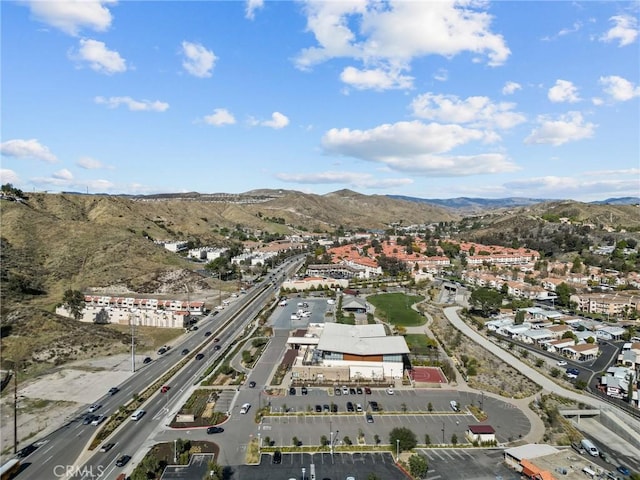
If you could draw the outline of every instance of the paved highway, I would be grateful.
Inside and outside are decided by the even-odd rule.
[[[117,457],[124,453],[132,456],[134,462],[145,456],[140,447],[156,427],[164,423],[169,411],[180,408],[182,399],[177,397],[196,382],[210,363],[216,362],[235,338],[243,332],[244,328],[255,316],[273,295],[280,281],[273,278],[256,285],[217,315],[210,315],[199,322],[199,329],[186,336],[167,353],[141,368],[121,385],[118,393],[109,396],[108,389],[114,385],[104,385],[104,396],[98,402],[104,406],[96,413],[111,414],[130,400],[134,393],[140,393],[185,357],[180,354],[185,348],[192,352],[202,344],[206,344],[201,351],[206,355],[203,361],[191,360],[169,383],[172,387],[168,395],[161,394],[155,395],[141,407],[148,412],[139,422],[125,421],[105,443],[117,443],[108,453],[101,453],[98,449],[89,456],[85,452],[97,427],[83,424],[82,419],[87,415],[85,410],[78,411],[76,416],[62,427],[37,443],[41,446],[22,462],[24,466],[17,478],[33,479],[58,478],[74,478],[110,480],[123,470],[114,466]],[[293,270],[300,263],[290,259],[286,264],[286,271],[281,267],[275,271],[281,272]],[[220,338],[220,350],[214,350],[214,337]],[[231,324],[219,332],[220,328],[235,316]],[[209,337],[204,336],[205,331],[215,332]],[[246,308],[240,316],[236,314]],[[135,454],[140,451],[140,458]]]

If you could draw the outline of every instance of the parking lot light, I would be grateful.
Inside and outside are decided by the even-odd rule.
[[[399,439],[396,439],[396,447],[397,445],[396,452],[396,462],[400,461],[399,460]]]

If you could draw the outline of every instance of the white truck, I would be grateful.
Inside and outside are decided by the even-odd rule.
[[[583,447],[586,452],[592,456],[597,457],[599,456],[599,452],[596,446],[590,440],[586,439],[582,439],[581,442],[581,446]]]

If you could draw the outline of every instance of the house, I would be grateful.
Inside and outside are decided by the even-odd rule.
[[[562,350],[563,354],[574,360],[583,361],[592,359],[598,356],[599,348],[597,344],[593,344],[585,343],[563,348]]]
[[[575,345],[575,342],[573,338],[566,338],[564,339],[560,339],[549,342],[546,344],[547,350],[552,353],[561,353],[564,349]]]
[[[471,443],[477,442],[481,444],[489,442],[496,442],[496,438],[495,431],[493,427],[489,425],[470,425],[465,433],[466,436]]]

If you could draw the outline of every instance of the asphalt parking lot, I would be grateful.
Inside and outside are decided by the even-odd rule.
[[[503,451],[499,449],[488,450],[468,449],[421,449],[417,451],[426,457],[429,469],[426,480],[519,480],[520,476],[505,466],[503,462]]]
[[[391,453],[373,453],[369,454],[355,453],[335,453],[332,457],[331,453],[305,454],[297,454],[283,454],[281,464],[272,464],[272,455],[263,454],[260,465],[250,466],[243,465],[238,467],[234,474],[233,479],[251,480],[280,479],[286,480],[291,479],[299,480],[303,479],[303,471],[305,480],[310,480],[312,467],[314,470],[316,480],[343,480],[349,476],[353,476],[358,480],[366,480],[370,474],[375,474],[377,479],[384,480],[405,480],[409,478],[396,466]]]

